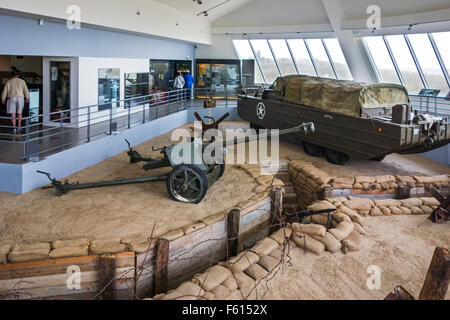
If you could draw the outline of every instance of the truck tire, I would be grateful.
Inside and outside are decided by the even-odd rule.
[[[324,148],[318,145],[311,143],[303,141],[303,146],[305,153],[311,156],[318,157],[322,157],[324,154]]]
[[[343,153],[329,149],[326,149],[326,158],[328,162],[338,165],[344,165],[349,160],[349,156]]]

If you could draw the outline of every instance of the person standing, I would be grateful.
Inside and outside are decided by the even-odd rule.
[[[13,79],[8,80],[2,92],[1,99],[4,105],[7,98],[7,113],[11,115],[11,120],[13,127],[14,133],[20,132],[21,126],[22,113],[24,106],[25,102],[29,102],[30,97],[28,88],[24,80],[19,78],[19,75],[17,71],[13,71]],[[16,115],[17,117],[17,128],[16,125]]]
[[[178,76],[175,78],[174,83],[174,87],[179,91],[177,94],[177,99],[180,100],[181,100],[182,96],[183,96],[182,91],[185,85],[185,81],[183,76],[181,72],[178,72]]]
[[[185,85],[187,89],[187,99],[189,100],[191,99],[192,89],[194,81],[193,77],[190,73],[190,70],[187,70],[185,76],[184,75]]]

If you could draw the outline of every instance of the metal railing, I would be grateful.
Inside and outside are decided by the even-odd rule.
[[[427,113],[431,114],[435,116],[444,116],[442,117],[450,116],[450,101],[442,97],[427,96],[410,94],[410,100],[412,107],[420,112]]]
[[[46,113],[35,116],[21,118],[22,128],[21,132],[14,132],[10,117],[0,117],[0,160],[5,161],[36,161],[41,158],[93,140],[103,136],[111,135],[121,130],[126,130],[138,125],[146,123],[189,108],[203,106],[200,100],[216,100],[216,106],[228,107],[236,104],[236,90],[220,89],[216,90],[196,88],[188,92],[190,89],[173,90],[125,99],[112,102]]]

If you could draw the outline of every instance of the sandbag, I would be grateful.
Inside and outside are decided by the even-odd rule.
[[[314,253],[318,255],[322,254],[325,250],[325,245],[319,241],[306,234],[301,237],[297,236],[294,232],[291,237],[295,244],[299,247],[305,249]]]
[[[206,224],[202,222],[198,222],[196,223],[184,226],[182,229],[183,229],[185,235],[191,234],[192,233],[196,231],[205,227],[206,227]]]
[[[264,238],[264,239],[255,245],[251,250],[257,254],[261,257],[269,254],[278,247],[279,243],[276,241],[270,238]]]
[[[424,213],[425,214],[430,215],[433,211],[434,210],[430,207],[425,205],[421,206],[420,205],[420,210],[421,208]]]
[[[344,201],[343,204],[351,209],[352,209],[361,210],[359,209],[366,210],[370,210],[373,204],[373,201],[369,199],[365,199],[361,198],[360,199],[356,199]]]
[[[51,251],[50,250],[50,244],[48,243],[36,243],[32,244],[16,244],[11,247],[11,252],[27,251],[40,250],[48,250],[47,252]]]
[[[352,223],[352,222],[351,218],[347,215],[340,212],[336,212],[332,215],[333,225],[335,225],[334,221],[337,224],[343,222],[345,222]]]
[[[362,235],[367,235],[367,234],[364,228],[358,224],[356,223],[354,223],[354,230],[355,230],[361,234]]]
[[[8,260],[7,258],[9,251],[10,253],[11,246],[12,245],[0,245],[0,264],[7,264]]]
[[[419,207],[411,207],[410,209],[413,215],[422,215],[424,214],[423,210]]]
[[[418,198],[410,198],[408,199],[404,199],[400,200],[402,206],[409,208],[420,206],[422,205],[422,201]]]
[[[239,272],[239,273],[234,274],[234,276],[239,286],[240,291],[241,291],[244,298],[252,300],[256,299],[256,290],[254,290],[254,288],[256,284],[254,280],[243,272]]]
[[[341,241],[347,238],[352,232],[354,228],[353,225],[353,223],[345,222],[341,222],[335,227],[337,228],[329,229],[328,232],[330,233],[339,241]]]
[[[344,253],[358,251],[362,248],[363,242],[363,240],[359,232],[353,231],[348,238],[347,238],[342,241],[343,249]]]
[[[203,299],[210,300],[217,300],[217,299],[213,293],[211,292],[207,292],[203,295]]]
[[[375,182],[380,184],[394,182],[396,181],[395,177],[391,175],[382,175],[380,176],[376,176],[375,178]]]
[[[178,288],[166,295],[161,298],[161,300],[174,300],[178,299],[185,300],[197,300],[198,296],[203,296],[205,293],[203,289],[198,285],[190,281],[182,283]]]
[[[317,211],[318,210],[332,209],[336,209],[336,208],[333,204],[326,200],[323,200],[312,204],[307,207],[307,210]]]
[[[374,202],[375,206],[379,207],[384,206],[384,207],[395,206],[400,206],[402,205],[400,201],[399,200],[391,199],[382,199],[380,200],[374,200]]]
[[[409,183],[407,182],[411,183],[415,183],[415,179],[413,177],[409,176],[396,176],[396,179],[398,182]]]
[[[270,256],[274,258],[278,261],[280,261],[282,258],[283,254],[287,254],[285,253],[287,252],[283,253],[281,245],[280,247],[270,253]],[[290,241],[287,243],[289,244],[292,242]],[[292,235],[291,236],[292,238]]]
[[[363,217],[365,217],[369,215],[370,211],[370,209],[359,209],[358,212],[359,215]]]
[[[117,253],[124,252],[126,251],[127,247],[126,245],[119,242],[96,241],[95,241],[91,241],[90,252],[91,255],[113,254]]]
[[[225,299],[232,293],[230,289],[222,285],[218,285],[218,286],[211,290],[211,291],[218,300],[223,300]]]
[[[353,185],[355,181],[356,180],[352,177],[336,177],[331,180],[331,183],[342,184],[348,184]]]
[[[326,232],[324,236],[312,235],[311,236],[316,240],[324,244],[327,252],[328,251],[334,253],[340,250],[342,246],[341,242],[336,239],[331,233],[327,232]]]
[[[281,228],[275,232],[270,235],[270,238],[274,240],[280,245],[282,245],[286,239],[286,242],[290,237],[292,232],[291,228],[287,226],[288,227],[282,228]]]
[[[435,206],[440,206],[440,203],[436,198],[432,197],[421,197],[420,200],[421,200],[423,205],[426,206],[430,206],[428,207]]]
[[[8,253],[8,262],[13,263],[27,262],[30,261],[47,260],[48,258],[49,250],[45,249],[34,249],[36,250],[24,251],[12,251]]]
[[[315,235],[324,236],[326,232],[326,228],[322,225],[318,224],[307,224],[293,223],[292,225],[292,229],[295,233],[299,234],[300,233],[311,235]]]
[[[206,291],[210,291],[217,286],[225,281],[228,277],[232,276],[231,271],[226,268],[217,265],[210,268],[203,273],[194,277],[192,281],[196,284],[200,286]]]
[[[356,176],[355,179],[355,183],[375,183],[375,177],[369,176]]]
[[[243,272],[255,280],[259,280],[267,276],[268,272],[268,271],[258,264],[254,264],[252,265]]]
[[[433,177],[423,176],[413,176],[415,180],[419,183],[432,183],[436,182],[434,178]]]
[[[87,246],[83,246],[85,247],[65,247],[57,248],[51,251],[49,255],[50,258],[54,259],[58,258],[77,257],[88,256],[89,252],[89,247]]]
[[[257,254],[250,251],[245,251],[240,253],[235,257],[229,260],[230,266],[234,274],[235,273],[242,272],[249,267],[249,266],[258,262],[260,258]]]
[[[273,271],[279,264],[280,266],[280,260],[278,260],[269,255],[267,256],[261,257],[260,261],[257,263],[260,265],[266,270],[269,272]]]
[[[339,213],[340,212],[348,216],[349,216],[352,221],[357,223],[362,226],[364,225],[363,220],[363,219],[358,213],[351,209],[345,206],[341,206],[339,209]]]
[[[234,277],[233,276],[229,277],[221,284],[231,290],[236,290],[238,287],[238,285]]]
[[[384,206],[380,206],[379,209],[382,211],[383,215],[388,216],[392,215],[391,214],[391,210],[388,208]]]
[[[373,216],[382,216],[384,215],[382,211],[377,207],[375,207],[370,210],[370,215]]]
[[[354,185],[353,183],[353,188],[356,189],[364,189],[364,186],[363,185],[359,183],[355,183]]]
[[[402,211],[402,215],[411,215],[412,213],[411,209],[410,209],[407,207],[402,206],[398,208]]]
[[[307,222],[318,224],[325,226],[327,226],[328,219],[327,216],[319,215],[313,215],[309,217],[308,216]],[[333,219],[329,219],[331,220]],[[329,221],[331,222],[333,221]]]
[[[390,206],[388,207],[391,212],[392,215],[402,215],[402,211],[398,208],[400,207],[392,206]]]
[[[66,247],[82,247],[89,246],[90,240],[86,238],[80,238],[82,239],[70,240],[56,240],[52,242],[52,248],[54,249]]]

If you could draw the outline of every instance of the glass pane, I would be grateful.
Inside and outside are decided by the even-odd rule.
[[[245,59],[255,59],[251,48],[248,40],[233,40],[233,44],[237,53],[239,58],[244,60]],[[264,83],[264,80],[260,70],[255,60],[255,83]]]
[[[440,95],[445,95],[449,88],[446,82],[438,61],[427,34],[414,34],[408,36],[416,56],[426,78],[428,85],[430,89],[436,89],[441,90]]]
[[[273,83],[280,74],[279,73],[274,60],[268,44],[267,40],[250,40],[254,50],[256,57],[258,60],[263,73],[266,79],[267,83]]]
[[[249,43],[248,40],[233,40],[233,44],[237,53],[237,54],[240,59],[254,59],[254,56]]]
[[[402,75],[405,85],[409,93],[418,93],[424,86],[416,66],[412,57],[409,49],[403,35],[396,35],[392,36],[387,36],[386,38],[392,51],[393,55]]]
[[[346,61],[338,40],[334,38],[330,38],[328,39],[324,39],[325,44],[329,52],[330,56],[333,61],[338,78],[344,80],[352,80],[353,78]]]
[[[120,69],[116,68],[102,68],[98,70],[98,111],[102,110],[114,108],[118,107],[118,103],[117,103],[120,99]]]
[[[275,57],[276,58],[281,71],[283,75],[288,75],[297,74],[294,63],[291,56],[285,40],[268,40],[273,50]]]
[[[320,77],[335,78],[335,75],[333,71],[332,67],[325,50],[322,43],[321,39],[307,39],[306,41],[310,49],[313,58],[316,64],[318,72]]]
[[[450,73],[450,30],[449,32],[445,32],[435,33],[432,34],[440,54],[442,58],[446,68],[448,73]]]
[[[363,38],[372,57],[375,65],[381,77],[381,81],[389,83],[401,84],[393,64],[385,44],[383,38],[379,36],[375,36],[373,37],[367,37]]]
[[[299,69],[299,73],[301,74],[313,76],[317,76],[313,64],[309,55],[307,49],[303,40],[299,39],[291,39],[287,40],[290,47],[295,60]]]
[[[150,73],[126,73],[125,76],[125,99],[129,99],[125,101],[125,106],[127,107],[131,106],[135,106],[143,104],[149,99],[142,96],[148,96],[151,92],[151,80]]]
[[[51,77],[50,82],[50,100],[51,112],[57,112],[62,110],[70,110],[70,62],[66,62],[50,61],[50,73]],[[51,121],[59,121],[61,114],[64,122],[70,122],[70,112],[68,111],[67,112],[57,113],[51,115]]]

